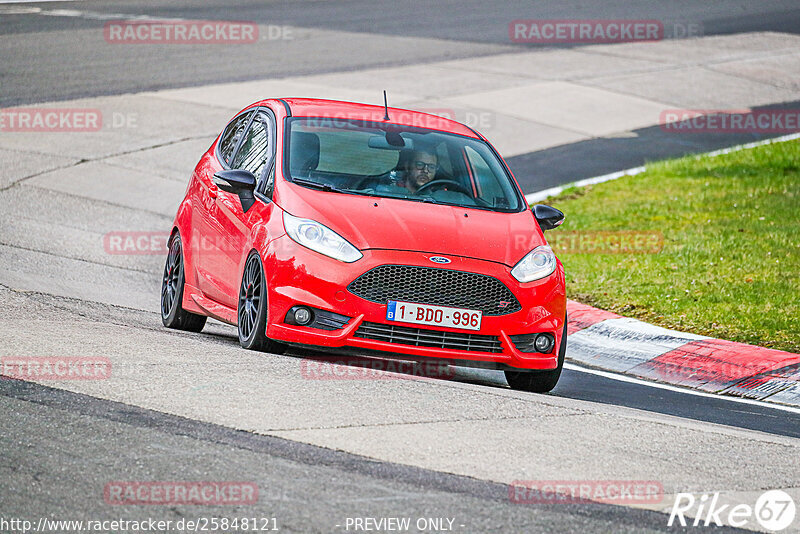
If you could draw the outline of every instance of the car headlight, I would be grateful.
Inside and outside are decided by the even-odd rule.
[[[521,259],[511,271],[512,276],[520,282],[524,283],[529,282],[543,278],[553,273],[556,267],[556,257],[551,248],[545,244],[537,247]]]
[[[350,263],[358,260],[364,256],[359,250],[339,235],[325,226],[313,220],[295,217],[284,211],[283,218],[285,229],[290,238],[299,244],[315,251],[343,262]]]

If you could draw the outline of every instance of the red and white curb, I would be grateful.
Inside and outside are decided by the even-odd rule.
[[[800,354],[792,353],[685,333],[656,326],[572,301],[568,301],[568,344],[567,357],[570,361],[587,366],[712,393],[778,403],[800,407]]]

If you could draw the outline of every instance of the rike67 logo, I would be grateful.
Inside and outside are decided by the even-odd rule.
[[[720,493],[702,494],[699,498],[690,493],[678,493],[672,507],[667,526],[697,527],[720,526],[730,526],[740,528],[751,525],[754,520],[764,529],[775,532],[784,530],[794,523],[796,508],[793,498],[782,490],[770,490],[762,494],[756,501],[754,506],[747,504],[721,504],[719,501]]]

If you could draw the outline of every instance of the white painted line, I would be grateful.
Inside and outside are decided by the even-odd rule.
[[[644,172],[645,167],[643,166],[633,168],[596,177],[581,180],[529,194],[525,196],[526,200],[529,204],[543,200],[547,198],[558,194],[567,188],[576,187],[581,187],[600,183],[613,180],[625,176],[632,176]]]
[[[134,21],[181,22],[187,20],[182,18],[154,17],[147,15],[139,15],[120,13],[110,13],[91,11],[87,11],[72,9],[45,9],[38,7],[33,7],[15,6],[11,5],[7,7],[0,8],[0,15],[27,14],[34,14],[42,16],[77,18],[82,18],[90,20],[109,21],[121,20]],[[83,1],[81,0],[33,0],[27,3],[57,1],[62,2],[75,1]],[[17,4],[17,1],[5,0],[0,0],[0,4]]]
[[[709,393],[651,381],[636,378],[626,375],[609,372],[585,367],[571,363],[565,361],[564,366],[565,369],[592,374],[606,378],[623,382],[630,383],[691,395],[728,401],[784,411],[796,414],[800,414],[800,408],[738,397]]]
[[[551,196],[554,196],[571,187],[581,187],[610,181],[625,176],[631,176],[639,174],[645,171],[644,165],[637,167],[600,176],[586,179],[543,190],[525,195],[526,201],[530,204],[542,201]],[[783,142],[800,139],[800,133],[796,133],[783,136],[735,146],[706,153],[696,154],[694,158],[709,157],[713,157],[764,145]]]
[[[779,137],[754,142],[718,150],[703,154],[696,155],[698,158],[704,156],[713,157],[741,150],[748,149],[764,145],[783,142],[800,139],[800,133],[793,133],[795,134],[790,134]]]

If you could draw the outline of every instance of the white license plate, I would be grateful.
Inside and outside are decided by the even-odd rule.
[[[482,312],[478,310],[473,310],[396,301],[389,301],[387,308],[387,320],[398,322],[439,326],[471,330],[479,330],[482,318]]]

